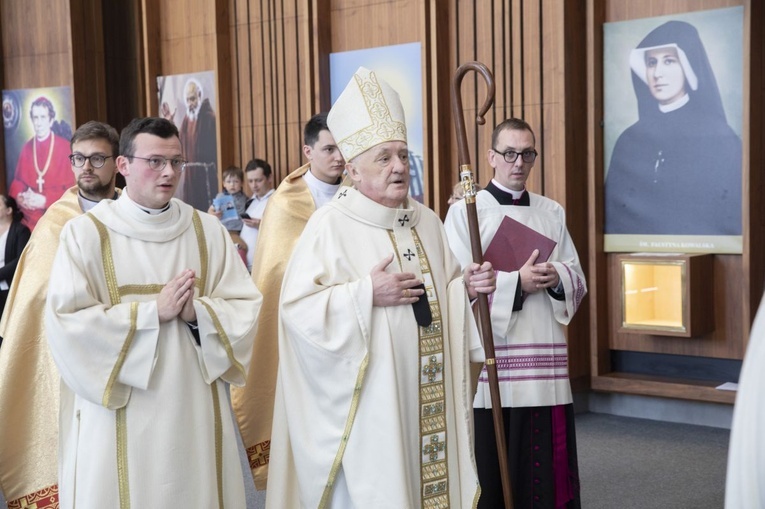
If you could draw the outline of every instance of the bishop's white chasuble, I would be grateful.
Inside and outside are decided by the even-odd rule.
[[[328,507],[387,508],[475,507],[479,492],[472,449],[471,399],[468,363],[470,350],[481,351],[456,259],[449,250],[441,222],[433,212],[410,199],[409,208],[393,209],[377,204],[354,189],[344,187],[330,203],[313,214],[299,240],[286,271],[281,298],[279,345],[279,366],[267,501],[268,508]],[[419,327],[411,305],[374,307],[370,270],[392,252],[396,255],[386,271],[414,273],[424,281],[433,321],[427,326]]]

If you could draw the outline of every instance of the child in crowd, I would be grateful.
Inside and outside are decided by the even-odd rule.
[[[246,259],[247,244],[240,237],[243,223],[241,217],[245,212],[245,204],[248,198],[243,191],[243,184],[244,178],[243,171],[239,168],[235,166],[230,166],[222,173],[223,183],[223,191],[216,196],[208,211],[211,214],[217,216],[228,231],[243,258]]]

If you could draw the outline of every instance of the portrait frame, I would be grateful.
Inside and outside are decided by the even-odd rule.
[[[200,210],[207,211],[217,193],[221,190],[217,133],[217,117],[218,107],[215,71],[203,71],[201,72],[161,76],[157,76],[158,115],[172,121],[179,130],[184,156],[187,160],[186,168],[181,176],[174,196]],[[213,126],[208,121],[204,130],[204,144],[198,142],[191,147],[184,134],[184,122],[188,114],[185,93],[186,85],[191,81],[198,83],[202,91],[202,104],[207,100],[213,115]],[[200,104],[197,113],[206,106]]]
[[[714,77],[728,126],[738,139],[738,161],[742,159],[741,142],[743,126],[743,39],[744,7],[733,7],[608,23],[604,23],[603,60],[603,89],[604,117],[603,134],[605,223],[604,228],[604,252],[666,252],[739,254],[743,251],[742,218],[743,169],[740,162],[734,173],[726,174],[731,181],[738,182],[737,196],[725,203],[733,225],[715,231],[712,225],[708,231],[688,231],[684,225],[672,231],[663,231],[671,228],[673,207],[682,207],[688,203],[679,198],[673,203],[665,199],[658,204],[646,205],[656,211],[658,207],[666,207],[668,223],[653,220],[657,231],[651,231],[643,225],[632,232],[627,225],[615,229],[614,224],[629,225],[632,220],[622,218],[619,214],[639,215],[634,208],[621,209],[608,205],[625,198],[624,187],[617,188],[622,192],[617,196],[613,185],[609,189],[608,175],[620,137],[633,126],[639,123],[639,106],[632,80],[636,81],[630,63],[630,54],[649,35],[669,22],[682,22],[692,25],[697,31]],[[698,185],[715,192],[716,182],[711,179],[707,182],[700,176]],[[708,142],[698,138],[696,151],[702,152],[709,149]],[[636,168],[632,172],[645,174],[646,166]],[[647,141],[644,152],[649,153],[654,147]],[[650,193],[642,193],[647,203],[651,203]],[[657,167],[665,160],[657,158]]]
[[[407,132],[407,142],[410,154],[410,196],[424,204],[425,194],[425,181],[426,167],[424,161],[424,130],[422,85],[423,81],[422,68],[422,47],[420,42],[409,43],[333,53],[330,54],[330,94],[333,105],[357,69],[362,66],[374,72],[385,81],[399,94],[404,110]]]
[[[66,190],[76,184],[69,160],[71,138],[74,131],[74,110],[71,86],[59,86],[22,89],[2,90],[2,103],[5,150],[5,175],[8,195],[16,199],[25,215],[24,223],[32,230],[37,221],[50,205],[60,198]],[[42,193],[46,198],[45,206],[31,213],[25,211],[18,198],[18,186],[14,185],[17,167],[25,146],[36,134],[30,117],[30,113],[33,103],[43,97],[49,101],[55,112],[50,132],[56,135],[59,141],[55,145],[55,154],[52,147],[50,157],[56,158],[45,163],[45,158],[41,156],[40,167],[50,168],[41,177],[43,187],[50,183],[52,191]]]

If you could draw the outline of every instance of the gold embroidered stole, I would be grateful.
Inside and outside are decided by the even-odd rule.
[[[419,357],[420,457],[421,508],[426,509],[449,509],[446,409],[446,389],[444,379],[446,365],[444,361],[443,319],[428,259],[416,230],[412,227],[411,232],[432,316],[432,323],[426,327],[418,327],[419,345]],[[411,253],[407,250],[402,253],[394,234],[390,231],[391,240],[395,246],[400,266],[405,267],[406,263],[402,261],[402,256],[411,261]]]

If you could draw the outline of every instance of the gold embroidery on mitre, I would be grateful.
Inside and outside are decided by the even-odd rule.
[[[366,109],[372,123],[341,140],[338,141],[338,146],[347,160],[351,159],[372,147],[383,142],[397,140],[406,141],[406,127],[404,123],[393,119],[388,105],[385,100],[382,89],[374,72],[370,72],[367,76],[362,77],[355,73],[354,78],[359,88],[365,103]]]

